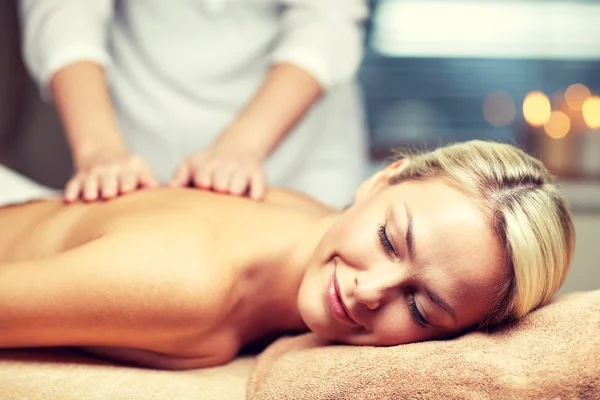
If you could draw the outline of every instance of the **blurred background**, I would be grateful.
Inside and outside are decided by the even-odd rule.
[[[600,247],[597,243],[600,235],[600,0],[370,0],[371,17],[366,27],[366,54],[359,74],[365,96],[373,171],[379,168],[391,154],[393,148],[433,148],[447,143],[472,139],[491,139],[515,144],[543,160],[559,178],[574,211],[578,242],[573,268],[561,292],[600,288]],[[19,30],[14,0],[0,0],[0,161],[47,185],[60,188],[71,174],[70,158],[59,121],[52,106],[42,102],[22,63],[19,46]]]

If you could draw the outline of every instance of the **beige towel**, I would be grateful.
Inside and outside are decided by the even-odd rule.
[[[600,291],[570,294],[556,299],[553,303],[534,312],[513,326],[502,328],[492,333],[471,333],[453,340],[417,343],[385,348],[340,346],[327,346],[312,334],[278,340],[261,354],[248,386],[248,399],[256,400],[313,399],[353,399],[522,399],[526,398],[562,400],[571,399],[600,399]]]
[[[251,373],[255,357],[249,356],[240,357],[228,364],[220,367],[186,371],[161,371],[121,366],[98,360],[67,350],[53,350],[36,350],[0,351],[0,400],[241,400],[245,398],[247,380]]]

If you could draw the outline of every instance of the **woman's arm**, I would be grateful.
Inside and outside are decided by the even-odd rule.
[[[237,149],[241,152],[252,154],[255,159],[264,160],[321,95],[322,91],[321,85],[308,71],[291,64],[283,63],[272,66],[260,89],[235,120],[219,137],[216,141],[215,146],[226,146],[233,149]]]
[[[262,199],[266,193],[267,181],[262,165],[264,161],[327,89],[341,82],[350,80],[355,73],[362,58],[363,41],[361,24],[368,14],[366,0],[279,0],[283,7],[280,36],[278,45],[270,57],[271,67],[259,90],[238,116],[220,135],[208,149],[204,149],[186,159],[179,167],[171,184],[181,187],[192,183],[196,187],[237,195],[248,195],[255,199]]]
[[[282,24],[283,33],[272,57],[273,64],[286,63],[295,65],[313,76],[325,90],[334,85],[351,80],[355,74],[362,60],[364,44],[362,23],[366,20],[369,10],[367,4],[368,0],[278,0],[283,7]]]
[[[0,265],[0,348],[62,346],[100,346],[133,348],[177,356],[190,356],[189,352],[177,354],[183,350],[174,346],[212,328],[219,313],[219,298],[227,293],[218,285],[225,280],[210,275],[214,268],[203,268],[196,250],[176,238],[171,242],[169,238],[177,235],[152,235],[137,233],[106,236],[58,255],[40,260]]]
[[[140,186],[153,186],[157,183],[152,173],[144,161],[128,153],[117,123],[114,108],[109,95],[107,74],[110,58],[106,47],[107,27],[113,15],[113,0],[91,0],[87,1],[69,0],[20,0],[21,19],[23,30],[23,52],[26,65],[40,87],[44,98],[54,100],[63,123],[75,166],[78,173],[68,184],[65,191],[65,199],[70,203],[81,197],[89,202],[102,198],[106,200],[135,190]]]
[[[107,200],[135,190],[139,186],[156,186],[156,181],[151,170],[143,160],[130,154],[120,133],[114,108],[108,91],[105,69],[94,62],[82,61],[68,66],[58,71],[51,79],[51,90],[65,130],[75,166],[78,173],[66,186],[65,199],[69,202],[75,201],[81,193],[86,201],[93,201],[101,198]]]
[[[108,66],[110,58],[106,48],[106,28],[113,15],[114,0],[92,0],[88,1],[68,0],[18,0],[22,33],[22,50],[25,63],[29,71],[38,84],[45,98],[51,100],[50,85],[53,76],[62,69],[77,62],[88,61],[98,65],[104,68]]]
[[[365,0],[280,0],[284,8],[282,16],[282,30],[279,43],[271,58],[272,66],[260,89],[236,119],[218,138],[216,145],[235,147],[262,160],[266,158],[293,127],[306,113],[323,92],[336,84],[350,80],[355,74],[362,59],[363,49],[362,23],[369,13]]]
[[[123,154],[127,152],[125,144],[120,134],[113,106],[108,92],[104,68],[100,65],[89,61],[82,61],[70,65],[58,71],[51,79],[50,87],[60,116],[63,123],[72,154],[74,163],[77,169],[86,168],[91,160],[99,154]]]
[[[302,69],[290,64],[279,64],[272,66],[260,89],[233,122],[223,131],[209,148],[202,149],[182,162],[171,183],[178,187],[186,186],[191,182],[197,187],[237,195],[248,195],[257,200],[262,199],[266,192],[266,177],[261,165],[269,155],[297,122],[320,96],[322,89],[318,81],[308,73]]]
[[[108,94],[105,70],[109,63],[109,55],[106,49],[106,27],[113,15],[113,0],[94,0],[85,2],[69,0],[20,0],[20,16],[23,34],[23,54],[25,63],[46,99],[55,101],[64,126],[76,166],[83,165],[93,152],[103,148],[112,151],[123,152],[125,148],[120,136],[111,102]]]

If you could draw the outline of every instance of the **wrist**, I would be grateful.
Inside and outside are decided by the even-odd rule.
[[[128,154],[128,152],[124,143],[118,141],[110,142],[97,142],[87,141],[89,142],[81,143],[73,148],[73,156],[75,167],[78,169],[87,168],[92,164],[106,160],[122,157]]]
[[[242,152],[262,161],[266,159],[274,147],[277,142],[273,139],[276,135],[269,132],[265,129],[260,129],[257,125],[241,123],[241,121],[233,124],[224,130],[215,143],[219,147],[224,147]]]

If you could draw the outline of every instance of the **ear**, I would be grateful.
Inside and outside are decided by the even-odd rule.
[[[390,178],[402,170],[406,165],[409,159],[402,159],[394,162],[376,173],[361,184],[355,193],[355,202],[360,202],[371,193],[376,191],[388,184]]]

